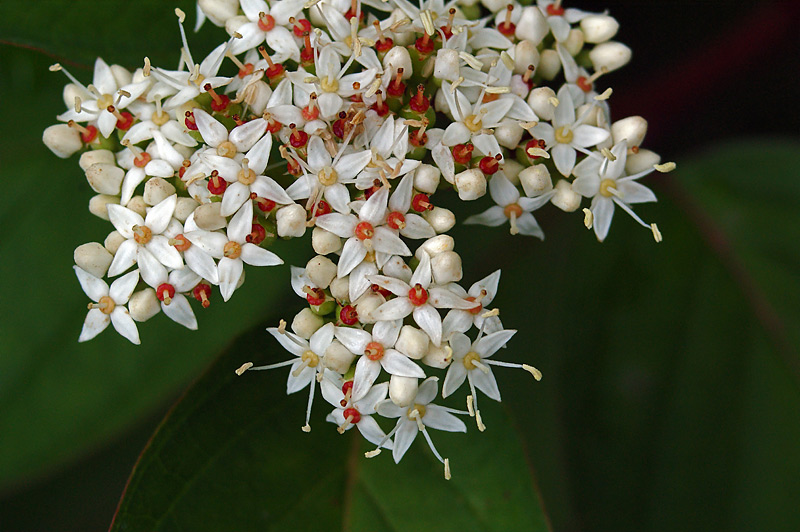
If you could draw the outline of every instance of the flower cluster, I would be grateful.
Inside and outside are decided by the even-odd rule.
[[[524,368],[538,380],[542,375],[530,365],[495,360],[494,356],[513,336],[490,306],[499,286],[500,270],[463,289],[462,260],[448,231],[456,224],[455,212],[437,205],[432,195],[444,190],[467,202],[489,195],[494,205],[465,219],[464,224],[509,225],[510,234],[545,237],[532,212],[549,204],[570,213],[591,197],[583,222],[603,241],[617,205],[661,240],[657,226],[643,222],[630,206],[657,199],[638,179],[651,172],[671,170],[654,152],[640,148],[648,125],[640,116],[611,121],[608,102],[612,89],[598,90],[599,78],[629,62],[631,50],[613,39],[619,26],[613,17],[562,7],[560,1],[426,0],[415,5],[403,0],[198,0],[198,27],[207,19],[226,30],[229,37],[198,63],[192,54],[183,26],[185,15],[177,9],[182,47],[177,71],[145,63],[133,72],[97,59],[91,84],[85,85],[57,64],[70,80],[63,93],[67,109],[44,134],[44,142],[61,158],[80,152],[80,164],[95,195],[89,202],[90,212],[114,225],[104,243],[86,243],[75,250],[76,275],[91,302],[79,341],[90,340],[110,324],[127,339],[139,344],[138,324],[161,312],[184,327],[197,328],[194,306],[208,307],[216,290],[226,302],[244,282],[244,266],[275,266],[284,262],[269,249],[276,240],[309,236],[315,256],[302,268],[292,267],[291,286],[306,304],[290,323],[268,331],[292,355],[287,361],[257,368],[248,362],[236,372],[289,366],[287,394],[307,389],[306,432],[316,388],[333,408],[327,417],[342,432],[355,426],[376,448],[369,457],[389,448],[398,462],[420,431],[449,474],[449,463],[435,448],[428,429],[466,432],[461,416],[472,416],[481,432],[485,428],[478,405],[478,391],[497,402],[501,397],[492,367]],[[435,404],[441,370],[443,399],[468,383],[467,411]],[[387,433],[377,419],[381,418],[398,419]]]

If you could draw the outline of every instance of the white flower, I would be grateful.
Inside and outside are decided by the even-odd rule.
[[[482,213],[471,216],[465,220],[463,224],[480,224],[490,226],[498,226],[508,221],[510,225],[510,231],[512,235],[520,234],[532,236],[544,239],[544,234],[533,216],[531,212],[546,204],[551,198],[554,193],[550,192],[533,198],[521,197],[519,191],[506,177],[502,172],[495,173],[489,183],[490,195],[497,205],[491,207]]]
[[[490,333],[503,329],[499,317],[486,309],[496,295],[501,272],[498,270],[473,284],[467,292],[461,295],[466,301],[474,301],[480,305],[469,310],[455,309],[450,310],[443,321],[443,338],[449,339],[452,333],[456,332],[465,333],[474,325],[477,329]]]
[[[238,27],[237,31],[242,37],[233,41],[231,48],[231,53],[237,55],[250,49],[257,47],[266,40],[267,45],[276,52],[273,60],[280,63],[288,59],[300,62],[300,50],[292,34],[285,26],[289,24],[289,19],[302,11],[306,0],[289,0],[273,1],[271,9],[264,0],[241,0],[242,9],[249,22]]]
[[[323,395],[330,403],[336,407],[326,418],[327,421],[337,424],[341,433],[355,426],[364,437],[370,442],[388,449],[392,449],[392,441],[385,439],[386,435],[371,414],[376,412],[375,408],[377,404],[385,399],[388,392],[388,382],[374,386],[360,399],[352,398],[349,402],[339,386],[330,379],[324,379],[320,384]]]
[[[197,322],[188,300],[184,294],[190,291],[201,282],[202,278],[189,268],[184,267],[173,271],[168,274],[165,268],[159,263],[148,264],[149,259],[145,259],[144,263],[152,273],[150,278],[144,280],[155,289],[157,298],[161,301],[161,310],[172,320],[192,330],[197,330]]]
[[[537,0],[538,7],[546,17],[552,33],[556,40],[560,42],[564,41],[568,38],[572,23],[578,22],[591,14],[591,13],[572,8],[566,9],[561,6],[561,0]]]
[[[135,323],[124,306],[128,301],[139,279],[138,271],[131,272],[115,280],[110,287],[102,280],[90,274],[77,266],[73,268],[84,291],[95,304],[88,304],[89,311],[87,315],[78,342],[88,341],[96,336],[112,323],[117,332],[134,344],[140,344],[139,334]]]

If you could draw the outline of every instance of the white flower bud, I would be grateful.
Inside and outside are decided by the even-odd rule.
[[[416,170],[414,176],[414,188],[421,192],[428,194],[433,194],[437,189],[440,181],[441,173],[437,167],[426,164],[420,164]]]
[[[431,345],[427,353],[422,360],[423,363],[428,366],[440,369],[446,368],[452,360],[452,352],[444,342],[443,345],[439,347]]]
[[[326,131],[328,127],[327,123],[320,119],[317,119],[306,122],[303,127],[303,131],[307,133],[310,136],[317,134],[319,134],[319,132]]]
[[[537,69],[540,61],[540,54],[535,44],[529,40],[525,39],[518,42],[515,47],[514,54],[514,73],[519,74],[525,74],[527,71],[529,66],[532,65]]]
[[[553,80],[559,73],[561,71],[562,65],[560,58],[556,50],[552,49],[544,49],[541,53],[538,72],[545,80]]]
[[[481,2],[487,9],[493,13],[496,13],[505,8],[507,4],[507,0],[481,0]]]
[[[379,294],[371,292],[369,289],[364,295],[359,298],[355,306],[359,321],[362,323],[374,323],[378,321],[372,314],[373,311],[386,302],[385,298]]]
[[[494,129],[495,133],[494,135],[500,145],[500,146],[514,150],[518,145],[524,132],[523,128],[519,125],[517,121],[504,121]]]
[[[523,39],[531,41],[534,45],[538,45],[550,31],[550,29],[546,18],[536,5],[523,8],[521,16],[516,25],[515,36],[519,39]]]
[[[506,158],[503,163],[502,168],[503,172],[510,182],[515,185],[519,185],[519,174],[525,167],[516,160],[517,159]]]
[[[579,29],[572,29],[569,33],[567,38],[562,44],[566,50],[570,55],[575,56],[581,51],[585,42],[583,32]]]
[[[473,168],[461,172],[455,176],[454,184],[458,191],[459,199],[466,201],[471,201],[486,195],[487,182],[483,172],[477,168]]]
[[[291,326],[292,331],[299,336],[305,339],[309,339],[323,324],[323,318],[311,311],[311,309],[306,307],[297,314],[292,321]]]
[[[581,203],[582,197],[572,189],[571,183],[564,179],[558,181],[555,187],[556,192],[551,201],[551,203],[565,212],[572,212],[578,209]]]
[[[57,124],[48,127],[44,130],[42,138],[43,142],[54,154],[63,159],[66,159],[78,151],[83,147],[83,142],[78,131],[70,127],[66,124]]]
[[[326,348],[323,359],[323,363],[325,367],[339,374],[344,374],[349,370],[352,363],[356,356],[351,352],[335,338],[330,345]]]
[[[653,165],[660,163],[661,159],[660,155],[650,150],[644,149],[639,149],[638,153],[634,153],[628,154],[625,167],[627,175],[632,175],[650,169],[652,169]]]
[[[94,191],[100,194],[113,195],[119,195],[121,188],[121,184],[125,174],[124,170],[112,164],[101,163],[97,163],[90,166],[86,171],[86,177],[89,184]]]
[[[433,228],[437,234],[445,233],[455,226],[456,220],[454,213],[448,209],[440,207],[434,207],[433,209],[423,212],[422,216]]]
[[[186,220],[194,211],[199,206],[198,202],[191,198],[185,197],[178,197],[175,210],[173,216],[175,218],[181,222],[185,222]]]
[[[321,255],[325,255],[339,251],[342,247],[342,242],[340,237],[326,230],[319,227],[314,227],[312,234],[312,246],[315,252]]]
[[[226,227],[227,223],[226,219],[220,214],[221,204],[220,202],[212,202],[214,203],[201,204],[194,212],[194,219],[195,223],[199,229],[210,231],[221,229]]]
[[[120,197],[102,194],[98,194],[90,199],[89,204],[89,212],[105,220],[109,220],[107,209],[107,204],[119,204],[119,198]]]
[[[132,81],[132,73],[127,69],[120,65],[114,64],[110,66],[110,70],[114,79],[119,87],[130,84]]]
[[[390,75],[393,80],[399,68],[403,68],[401,79],[409,79],[413,73],[413,67],[410,55],[408,49],[403,46],[395,46],[386,53],[383,59],[383,65],[385,69],[389,69]]]
[[[584,34],[585,41],[588,43],[598,44],[607,41],[615,36],[619,28],[619,24],[613,17],[603,14],[594,14],[583,18],[580,22],[580,26]]]
[[[607,68],[609,72],[613,71],[625,65],[630,61],[632,54],[631,49],[625,45],[621,43],[613,41],[608,41],[598,45],[588,54],[595,70],[600,72],[603,68]]]
[[[540,195],[553,189],[552,180],[548,168],[543,164],[537,164],[526,168],[519,173],[519,180],[527,197],[534,197]]]
[[[300,204],[293,204],[280,208],[276,214],[278,235],[282,237],[300,237],[306,232],[306,211]]]
[[[226,20],[237,15],[239,4],[239,0],[198,0],[198,5],[212,23],[218,26],[223,26]]]
[[[598,127],[604,127],[601,125],[604,121],[604,111],[600,106],[596,105],[593,106],[592,103],[586,103],[581,105],[580,105],[576,111],[576,116],[583,117],[581,123]]]
[[[306,266],[306,274],[310,281],[320,288],[324,289],[328,287],[337,274],[337,265],[325,256],[317,255],[310,260]]]
[[[432,275],[435,283],[440,285],[459,281],[463,278],[461,257],[455,251],[447,251],[435,255],[431,260],[431,265]]]
[[[134,196],[125,206],[129,209],[135,212],[144,218],[147,212],[147,205],[144,200],[142,196]]]
[[[409,325],[404,325],[401,329],[397,340],[395,344],[396,349],[410,358],[419,360],[423,358],[429,350],[430,342],[428,335],[424,331]]]
[[[79,166],[85,171],[94,164],[102,163],[103,164],[115,165],[116,161],[114,153],[109,150],[101,149],[103,150],[90,150],[81,154],[79,161]]]
[[[228,34],[228,35],[232,36],[238,31],[241,26],[250,22],[248,18],[242,14],[238,16],[234,16],[225,20],[224,24],[225,30]]]
[[[397,46],[407,46],[413,43],[416,37],[415,33],[412,31],[399,31],[390,35]],[[389,16],[392,25],[393,24],[402,20],[408,20],[408,16],[405,12],[398,8],[396,8]],[[407,26],[399,28],[402,30],[408,28]]]
[[[418,388],[418,379],[413,377],[404,377],[397,375],[392,375],[389,384],[389,397],[394,404],[399,407],[406,407],[412,404],[417,394]]]
[[[394,255],[383,267],[382,270],[385,275],[399,279],[407,282],[411,279],[413,272],[409,266],[398,256]]]
[[[454,248],[454,240],[450,235],[442,234],[428,239],[420,245],[415,253],[415,257],[419,260],[423,251],[427,252],[432,258],[439,253],[447,251],[452,251]]]
[[[530,105],[534,112],[541,120],[548,121],[553,120],[554,116],[555,108],[550,98],[556,98],[556,94],[551,87],[539,87],[534,89],[533,89],[527,99],[528,104]]]
[[[336,300],[341,301],[349,302],[349,275],[341,278],[337,277],[331,282],[329,287],[331,294]]]
[[[530,88],[527,83],[523,81],[522,76],[518,75],[513,75],[509,84],[510,92],[524,99],[527,98],[530,91]]]
[[[134,293],[133,293],[128,303],[128,308],[131,318],[139,322],[145,322],[157,314],[161,311],[161,306],[159,301],[153,288],[149,287]]]
[[[457,80],[460,74],[460,58],[457,50],[450,48],[439,48],[435,61],[434,77],[441,80],[447,80],[452,82]]]
[[[157,204],[176,193],[176,188],[171,183],[160,177],[155,177],[148,180],[145,184],[143,197],[146,204],[153,206]]]
[[[627,139],[627,147],[641,146],[647,131],[648,123],[642,116],[631,116],[614,122],[611,127],[611,132],[614,144],[618,143],[624,139]]]
[[[245,101],[250,107],[253,112],[258,115],[263,113],[272,94],[272,90],[268,84],[262,80],[259,80],[247,85],[243,88],[237,94],[241,93]]]
[[[77,266],[96,277],[101,278],[105,275],[113,259],[113,255],[100,244],[96,242],[92,242],[78,246],[74,252],[74,261]]]
[[[126,240],[118,231],[114,230],[106,237],[103,244],[106,250],[110,252],[111,254],[115,254],[121,244]]]

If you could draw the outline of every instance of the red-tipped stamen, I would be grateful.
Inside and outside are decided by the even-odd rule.
[[[110,105],[105,109],[112,114],[117,118],[116,128],[124,131],[129,129],[133,125],[134,119],[133,115],[126,111],[119,112],[113,105]]]
[[[259,17],[257,22],[258,26],[261,31],[266,32],[271,31],[275,26],[275,22],[274,18],[270,15],[263,12],[259,12]]]
[[[452,27],[454,19],[456,12],[456,8],[450,8],[448,16],[448,21],[446,25],[440,28],[444,34],[446,40],[453,36],[452,35]]]
[[[73,120],[69,120],[67,124],[71,128],[77,130],[80,134],[82,141],[86,144],[93,142],[97,137],[98,131],[96,127],[92,125],[88,125],[84,127],[78,124]]]
[[[389,51],[394,45],[393,39],[390,38],[383,35],[382,30],[380,26],[380,22],[376,20],[373,22],[373,26],[376,28],[377,34],[377,39],[375,45],[375,50],[379,53],[384,53]]]
[[[219,176],[219,172],[217,170],[213,170],[209,179],[207,187],[210,193],[218,196],[224,194],[227,187],[227,181]]]
[[[382,91],[378,90],[376,93],[376,103],[372,107],[380,117],[386,116],[389,113],[390,109],[388,105],[384,102],[383,97]]]
[[[305,121],[309,121],[317,119],[319,115],[319,108],[317,104],[317,95],[314,91],[310,95],[309,104],[302,109],[301,113]]]
[[[402,82],[402,78],[404,70],[401,66],[397,71],[395,77],[392,81],[387,88],[387,92],[388,96],[396,98],[402,97],[405,91],[406,87],[405,83]]]
[[[429,55],[434,51],[435,47],[435,43],[425,31],[422,36],[416,39],[415,43],[415,47],[419,54],[424,55]]]
[[[208,308],[210,305],[211,286],[204,283],[200,283],[193,288],[192,294],[196,300],[200,301],[203,308]]]
[[[156,290],[156,296],[160,301],[164,302],[165,305],[169,305],[174,297],[176,292],[174,286],[168,283],[163,283],[158,286]]]
[[[265,71],[265,73],[270,80],[271,81],[275,80],[280,77],[284,74],[285,70],[282,64],[278,63],[274,63],[271,58],[267,52],[265,47],[263,45],[258,48],[258,50],[261,55],[266,61],[268,63],[268,67]]]
[[[498,31],[502,34],[507,37],[514,35],[516,29],[516,25],[511,22],[511,18],[512,12],[514,8],[513,4],[508,4],[505,18],[504,22],[500,23],[497,27]]]
[[[289,125],[291,132],[289,137],[290,143],[295,149],[304,147],[307,143],[309,138],[308,134],[301,130],[297,129],[296,125],[293,123]]]
[[[203,88],[212,98],[211,106],[212,110],[218,112],[222,112],[227,108],[230,103],[230,98],[225,95],[220,95],[216,93],[216,92],[210,84],[205,84]]]
[[[421,114],[425,113],[429,109],[430,105],[429,99],[425,97],[424,93],[425,87],[423,84],[418,85],[416,94],[412,97],[409,103],[410,108],[414,111]]]

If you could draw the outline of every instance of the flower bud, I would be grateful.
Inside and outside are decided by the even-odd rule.
[[[512,150],[517,147],[522,137],[524,130],[516,121],[505,121],[495,128],[495,137],[500,145],[501,146]]]
[[[415,359],[422,359],[428,351],[430,343],[429,337],[424,331],[409,325],[404,325],[401,329],[397,340],[395,344],[396,349],[410,358]]]
[[[221,204],[220,202],[214,202],[199,205],[194,212],[194,221],[198,228],[207,231],[212,231],[224,228],[227,226],[227,220],[220,214]]]
[[[386,302],[385,298],[379,294],[372,292],[368,290],[358,301],[355,306],[358,317],[360,322],[365,324],[374,323],[378,321],[372,314],[373,311]]]
[[[580,22],[580,27],[584,34],[585,42],[589,43],[598,44],[607,41],[615,36],[619,28],[619,24],[613,17],[603,14],[594,14],[583,18]]]
[[[535,44],[529,40],[525,39],[518,42],[515,47],[514,64],[514,73],[519,74],[525,74],[527,71],[529,66],[532,65],[537,69],[540,61],[540,54]]]
[[[113,255],[100,244],[95,242],[79,245],[74,252],[74,261],[77,266],[96,277],[101,278],[105,275],[113,259]]]
[[[255,114],[259,115],[263,113],[272,94],[272,90],[268,84],[262,80],[258,80],[251,83],[242,88],[237,95],[240,93],[244,100]]]
[[[549,191],[553,188],[552,180],[548,168],[543,164],[536,164],[522,170],[519,174],[519,180],[527,197],[534,197]]]
[[[558,75],[562,68],[562,64],[557,52],[553,49],[546,49],[541,52],[538,72],[545,80],[553,80]]]
[[[554,116],[555,108],[550,99],[556,97],[556,94],[551,87],[539,87],[532,90],[528,96],[527,101],[535,113],[541,120],[548,121],[553,120]]]
[[[572,212],[578,209],[581,203],[582,197],[572,189],[571,183],[564,179],[560,179],[555,188],[556,192],[551,200],[551,203],[565,212]]]
[[[394,404],[399,407],[406,407],[412,404],[417,394],[418,388],[418,379],[413,377],[404,377],[397,375],[392,375],[389,382],[389,397]]]
[[[132,73],[127,69],[120,65],[114,64],[110,66],[110,70],[114,79],[119,87],[130,84],[132,81]]]
[[[660,155],[650,150],[644,149],[639,149],[638,153],[634,153],[628,154],[625,167],[627,175],[632,175],[650,169],[652,169],[653,165],[660,163],[661,159]]]
[[[613,41],[608,41],[598,45],[588,54],[595,70],[600,72],[603,68],[607,68],[609,72],[613,71],[625,65],[630,61],[632,54],[631,49],[625,45],[621,43]]]
[[[323,359],[325,367],[337,373],[344,374],[348,371],[356,355],[351,352],[335,338],[330,345],[326,348]]]
[[[319,227],[314,227],[312,234],[312,246],[315,252],[321,255],[325,255],[339,251],[342,247],[342,242],[340,237],[326,230]]]
[[[516,25],[515,36],[519,39],[524,39],[532,42],[534,46],[538,46],[550,30],[547,20],[538,7],[534,6],[523,7],[521,16]]]
[[[300,237],[306,232],[306,211],[300,204],[293,204],[281,208],[276,212],[277,224],[277,231],[279,236],[284,237]]]
[[[151,286],[137,292],[133,293],[128,303],[128,308],[131,318],[139,322],[145,322],[157,314],[161,311],[161,306],[154,289]]]
[[[503,163],[503,172],[510,182],[515,185],[519,185],[519,174],[525,167],[521,164],[515,159],[510,158],[506,158]]]
[[[460,281],[463,277],[462,266],[462,262],[460,257],[455,251],[447,251],[435,255],[431,260],[431,265],[432,275],[435,283],[442,285],[447,283]]]
[[[417,167],[414,176],[414,188],[421,192],[428,194],[433,194],[437,189],[440,181],[441,173],[439,169],[435,166],[426,164],[422,164]]]
[[[81,154],[79,161],[79,166],[85,171],[94,164],[103,163],[103,164],[114,165],[116,164],[116,159],[114,153],[109,150],[102,149],[100,150],[90,150]]]
[[[648,125],[647,121],[642,116],[631,116],[614,122],[611,127],[611,132],[614,144],[618,143],[624,139],[627,139],[627,147],[641,146],[646,134]]]
[[[192,214],[199,205],[198,202],[191,198],[185,197],[177,197],[176,207],[173,216],[175,218],[181,222],[185,222],[188,217]]]
[[[310,281],[320,288],[324,289],[328,287],[337,274],[337,265],[325,256],[317,255],[310,260],[306,266],[306,274]]]
[[[233,17],[237,14],[239,6],[239,0],[198,0],[198,6],[208,18],[213,23],[218,26],[223,26],[226,20]]]
[[[43,133],[42,139],[44,143],[54,154],[63,159],[66,159],[81,149],[83,145],[79,132],[65,124],[56,124],[45,129]]]
[[[443,234],[431,238],[422,243],[415,252],[415,258],[420,259],[423,251],[427,252],[432,257],[439,253],[447,251],[452,251],[454,248],[454,239],[449,235]]]
[[[487,182],[483,173],[480,169],[472,168],[459,173],[455,177],[454,184],[458,191],[459,199],[466,201],[470,201],[481,197],[486,194]]]
[[[433,209],[422,213],[423,218],[433,227],[434,231],[438,234],[445,233],[455,226],[456,220],[454,213],[448,209],[440,207],[434,207]]]
[[[385,275],[399,279],[406,282],[409,282],[413,274],[411,268],[397,255],[391,257],[383,267],[382,270]]]
[[[338,301],[349,302],[349,275],[344,277],[338,277],[333,280],[330,284],[329,288],[332,296]]]
[[[604,110],[598,105],[594,105],[591,103],[584,103],[577,108],[576,112],[576,116],[582,117],[581,123],[598,127],[604,127],[605,119]]]
[[[126,240],[118,231],[114,230],[106,237],[103,244],[106,250],[112,254],[116,253],[120,245]]]
[[[395,45],[400,46],[407,46],[413,43],[415,38],[415,33],[412,31],[399,31],[390,35],[393,40]],[[407,20],[408,17],[403,10],[396,8],[389,15],[390,24],[393,24],[402,20]]]
[[[392,79],[395,77],[399,68],[403,68],[401,79],[409,79],[413,73],[413,67],[410,55],[408,49],[403,46],[395,46],[386,53],[383,59],[383,65],[385,69],[389,69],[390,75]]]
[[[245,24],[250,22],[248,18],[242,14],[238,16],[234,16],[225,20],[224,24],[225,30],[228,34],[232,36]]]
[[[299,336],[305,339],[309,339],[323,324],[323,318],[315,314],[310,308],[306,307],[297,314],[292,321],[291,326],[292,331]]]
[[[452,82],[457,80],[460,74],[460,58],[457,50],[450,48],[440,48],[437,53],[434,69],[434,77],[438,79],[451,81]]]
[[[427,353],[422,360],[423,363],[428,366],[440,369],[446,368],[452,360],[452,352],[444,347],[447,345],[443,342],[443,345],[439,347],[431,345]]]
[[[122,180],[124,179],[125,174],[124,170],[112,164],[101,163],[97,163],[90,166],[86,171],[86,177],[92,189],[99,194],[116,195],[120,194]]]
[[[134,196],[125,206],[129,209],[135,212],[144,218],[147,212],[147,205],[144,200],[142,196]]]
[[[146,204],[153,206],[157,204],[176,193],[176,188],[171,183],[160,177],[153,177],[146,182],[145,184],[143,197]]]
[[[116,196],[102,194],[98,194],[90,199],[89,204],[89,212],[105,220],[109,220],[107,209],[107,204],[119,204],[119,198]]]
[[[583,47],[585,42],[583,32],[579,29],[572,29],[569,33],[567,39],[561,43],[570,55],[575,56],[581,51]]]
[[[481,4],[483,4],[491,13],[496,13],[505,8],[507,4],[507,0],[481,0]]]

